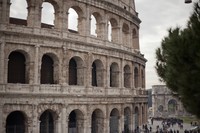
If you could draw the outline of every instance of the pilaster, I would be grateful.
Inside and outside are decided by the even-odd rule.
[[[0,40],[0,76],[1,74],[0,79],[0,84],[3,83],[4,83],[4,52],[5,42],[3,41],[3,37],[1,37]]]

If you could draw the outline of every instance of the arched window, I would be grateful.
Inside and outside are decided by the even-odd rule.
[[[83,64],[83,60],[79,57],[75,56],[76,57],[71,58],[69,62],[69,85],[84,85],[84,68],[85,68]]]
[[[41,114],[39,121],[40,119],[40,133],[54,133],[54,122],[55,124],[52,113],[48,110],[46,110],[43,114],[42,112],[42,116]]]
[[[41,27],[44,28],[50,28],[54,27],[54,26],[55,14],[54,16],[55,11],[53,5],[51,3],[47,2],[43,2],[42,7],[41,22]]]
[[[124,68],[124,87],[129,88],[131,87],[131,73],[130,68],[127,64]]]
[[[119,34],[119,29],[117,21],[113,18],[112,17],[108,23],[108,40],[113,42],[118,42]],[[110,40],[109,39],[110,37]]]
[[[139,111],[138,107],[135,107],[135,120],[134,118],[135,122],[135,127],[136,129],[139,125]]]
[[[76,32],[74,31],[78,32],[78,15],[76,11],[72,8],[70,8],[68,12],[69,13],[68,16],[68,30],[72,32]]]
[[[84,127],[83,128],[84,124],[83,114],[80,110],[76,109],[77,110],[73,110],[69,115],[68,120],[68,133],[80,133]]]
[[[172,114],[174,114],[176,112],[177,108],[177,101],[173,99],[171,99],[170,101],[169,99],[168,106],[168,112]]]
[[[112,41],[112,26],[110,21],[108,21],[108,40],[111,41]]]
[[[110,67],[110,87],[119,87],[119,68],[117,63],[112,63]]]
[[[8,83],[25,83],[26,79],[25,81],[26,64],[26,60],[24,55],[19,52],[15,51],[13,52],[9,55],[8,68]]]
[[[42,58],[41,73],[41,84],[54,84],[54,62],[50,56],[45,54]]]
[[[119,131],[119,111],[115,108],[111,111],[110,116],[110,120],[109,125],[110,129],[110,133],[118,133]]]
[[[139,76],[138,69],[139,68],[135,67],[134,72],[134,80],[135,88],[138,88],[139,82],[138,84],[139,80]]]
[[[91,24],[90,30],[90,34],[96,37],[97,37],[97,32],[96,34],[97,26],[96,28],[97,23],[96,18],[93,16],[95,15],[91,15],[90,25]]]
[[[145,88],[145,77],[144,72],[145,71],[141,70],[141,78],[142,84],[142,88]]]
[[[23,133],[27,132],[26,122],[27,124],[27,122],[23,113],[19,111],[15,111],[11,113],[10,113],[7,118],[6,121],[6,133]]]
[[[92,118],[91,123],[92,126],[91,131],[92,129],[91,133],[103,133],[104,132],[103,128],[104,128],[103,124],[104,125],[103,113],[100,109],[96,109],[92,114]]]
[[[92,65],[92,86],[95,86],[102,87],[104,83],[103,82],[104,77],[103,76],[103,65],[101,61],[99,60],[95,60]]]
[[[12,24],[23,25],[27,25],[27,20],[26,22],[28,14],[27,8],[27,4],[26,0],[11,0],[10,13],[10,23]]]
[[[122,36],[123,40],[123,45],[128,46],[129,46],[129,26],[128,25],[124,23],[122,27],[122,34],[123,32]]]
[[[97,72],[96,68],[96,64],[94,62],[92,65],[92,86],[97,86],[97,77],[96,72]]]
[[[76,61],[72,58],[69,63],[69,85],[77,85],[77,65]]]
[[[124,110],[124,132],[127,133],[131,132],[131,129],[130,131],[131,127],[131,111],[129,107],[126,107]]]

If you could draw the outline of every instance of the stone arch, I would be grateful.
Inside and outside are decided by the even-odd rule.
[[[11,5],[10,8],[9,12],[10,14],[9,22],[12,24],[20,25],[24,25],[27,26],[27,22],[28,12],[27,10],[28,4],[26,0],[10,0]],[[18,12],[18,14],[16,14],[16,9]],[[19,4],[21,5],[18,5]]]
[[[14,132],[26,133],[28,130],[28,126],[27,122],[28,123],[27,121],[28,119],[25,113],[20,111],[14,111],[12,112],[7,116],[6,121],[6,133],[16,133]]]
[[[40,124],[40,133],[55,133],[56,127],[56,125],[55,125],[57,118],[58,120],[58,115],[53,110],[49,109],[46,110],[41,114],[39,118]]]
[[[84,116],[82,112],[78,109],[74,109],[76,110],[72,110],[69,115],[68,120],[68,133],[83,133],[84,123]]]
[[[125,109],[124,107],[124,133],[128,133],[131,132],[131,111],[130,107],[126,107]]]
[[[43,23],[41,19],[41,26],[43,28],[53,28],[53,27],[57,28],[59,24],[58,20],[59,21],[57,17],[59,16],[58,13],[59,15],[60,8],[59,3],[56,2],[58,1],[52,0],[43,0],[45,1],[41,1],[41,8],[46,2],[47,6],[44,7],[48,7],[47,8],[45,11],[46,14],[44,14],[44,11],[41,11],[41,18],[43,17],[43,14],[48,18],[45,18],[45,20],[47,19],[47,20],[52,22],[49,23],[45,22]],[[51,10],[49,13],[48,9],[49,8],[51,8]],[[50,18],[52,19],[48,20]]]
[[[116,19],[114,18],[109,18],[111,19],[107,22],[109,23],[108,27],[108,29],[110,25],[110,33],[107,35],[110,36],[110,41],[114,42],[118,42],[118,36],[119,32],[118,23]]]
[[[122,33],[123,43],[122,41],[123,45],[128,46],[129,46],[129,36],[130,30],[129,32],[130,28],[129,30],[129,25],[125,23],[123,23],[122,28]]]
[[[142,88],[145,88],[145,74],[143,68],[141,71],[141,78]]]
[[[134,82],[135,88],[138,88],[139,86],[139,75],[138,68],[136,66],[134,69]]]
[[[29,83],[29,78],[30,74],[29,69],[30,69],[30,65],[29,60],[30,62],[30,57],[27,52],[26,52],[22,50],[15,50],[11,52],[8,57],[8,69],[7,82],[10,83]]]
[[[96,12],[94,12],[91,14],[90,23],[90,29],[91,33],[90,31],[91,35],[97,36],[95,37],[102,38],[103,36],[102,29],[104,29],[103,25],[102,24],[102,15],[101,17],[100,13]]]
[[[131,86],[131,73],[130,66],[129,65],[125,65],[124,68],[124,87],[126,88],[130,88]]]
[[[168,112],[171,114],[175,114],[177,109],[177,101],[174,99],[170,99],[168,102]]]
[[[139,114],[139,108],[136,106],[134,110],[134,115],[135,115],[134,119],[135,125],[135,130],[138,126],[139,128],[139,116],[140,112]]]
[[[75,56],[71,58],[69,62],[69,85],[84,85],[84,64],[83,60],[79,57],[77,56]]]
[[[91,121],[91,133],[103,133],[104,131],[104,116],[102,110],[98,109],[95,109],[92,114]]]
[[[110,69],[110,87],[119,87],[119,67],[117,63],[115,62],[111,64]]]
[[[84,27],[82,26],[84,26],[83,15],[83,10],[78,6],[74,6],[76,5],[72,6],[71,6],[68,11],[69,15],[68,13],[68,30],[71,32],[77,33],[78,32],[82,32]],[[75,20],[76,18],[76,22]],[[73,11],[70,11],[71,10]]]
[[[59,82],[59,60],[57,56],[53,53],[46,53],[42,56],[41,65],[41,72],[40,83],[43,84],[58,84]]]
[[[118,133],[119,131],[119,117],[120,119],[119,110],[116,108],[112,109],[112,110],[110,114],[109,126],[110,128],[110,133]]]
[[[96,60],[92,63],[92,86],[103,87],[104,83],[103,80],[104,82],[104,74],[103,70],[104,70],[103,64],[101,60],[98,59]]]

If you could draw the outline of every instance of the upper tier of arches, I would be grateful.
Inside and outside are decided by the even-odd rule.
[[[102,3],[98,1],[94,1],[97,3],[94,6],[91,1],[90,5],[83,2],[81,3],[77,1],[73,0],[68,1],[46,0],[45,1],[39,0],[36,2],[33,0],[26,1],[19,0],[17,4],[17,0],[10,0],[12,1],[7,0],[7,3],[11,3],[9,5],[0,7],[2,14],[6,12],[7,15],[2,18],[2,20],[7,21],[6,23],[21,25],[29,27],[42,28],[48,28],[54,30],[60,30],[62,31],[80,35],[94,37],[98,39],[109,41],[113,43],[121,44],[127,47],[135,49],[139,49],[139,38],[138,40],[139,32],[139,25],[140,21],[136,15],[136,14],[132,13],[128,10],[120,7],[108,2],[104,3],[105,8],[100,7]],[[131,0],[127,0],[120,3],[135,3]],[[16,14],[16,10],[21,14],[18,16]],[[8,7],[5,10],[4,7]],[[21,19],[20,16],[24,16]],[[2,5],[6,3],[4,3],[4,1]],[[20,3],[24,3],[20,5]],[[18,9],[16,8],[21,7]]]

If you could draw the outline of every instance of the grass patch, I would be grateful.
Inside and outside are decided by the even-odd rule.
[[[182,117],[178,117],[178,118],[183,120],[184,123],[189,123],[190,124],[192,122],[196,121],[196,122],[200,121],[200,119],[199,121],[196,117],[190,116],[180,116]]]

